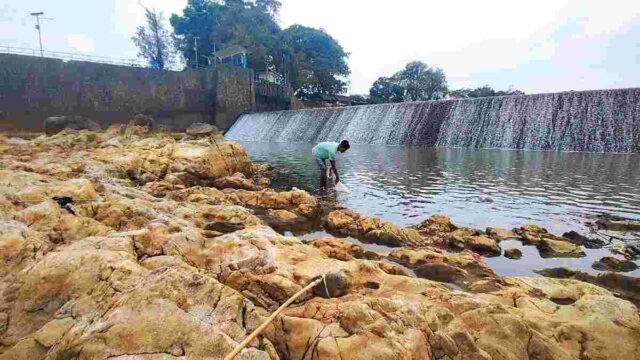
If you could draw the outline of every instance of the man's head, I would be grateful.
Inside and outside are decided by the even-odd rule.
[[[339,145],[337,150],[342,153],[343,153],[350,148],[350,145],[348,141],[346,140],[342,140]]]

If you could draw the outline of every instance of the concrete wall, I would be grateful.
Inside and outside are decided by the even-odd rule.
[[[177,72],[75,61],[66,62],[56,59],[7,54],[0,54],[0,131],[42,131],[45,117],[60,115],[82,115],[97,121],[104,127],[114,123],[126,123],[133,115],[141,113],[153,116],[161,124],[167,125],[176,130],[182,130],[194,122],[213,123],[221,129],[227,129],[239,114],[256,110],[255,88],[252,70],[228,66],[223,66],[216,69],[202,69]],[[286,109],[286,103],[277,102],[268,108]],[[270,99],[261,99],[260,103],[269,103]]]
[[[246,112],[255,111],[255,87],[253,83],[253,71],[249,69],[244,69],[237,67],[219,67],[215,74],[215,92],[214,96],[215,102],[214,122],[218,128],[223,129],[229,128],[241,113]]]

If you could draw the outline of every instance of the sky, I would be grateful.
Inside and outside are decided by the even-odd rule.
[[[364,95],[379,76],[390,76],[411,61],[418,60],[445,70],[450,88],[489,86],[499,90],[516,89],[531,93],[630,87],[640,87],[640,1],[624,0],[546,0],[526,1],[478,0],[438,1],[416,0],[281,0],[280,24],[285,28],[293,24],[322,28],[340,42],[349,55],[349,63],[351,71],[349,93]],[[0,0],[0,46],[38,48],[38,38],[30,12],[42,11],[53,20],[42,20],[44,50],[80,53],[118,58],[136,58],[137,50],[130,39],[136,28],[144,22],[142,5],[162,10],[167,17],[172,13],[181,13],[187,0]]]

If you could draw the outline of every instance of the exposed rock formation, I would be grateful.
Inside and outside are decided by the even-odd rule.
[[[512,259],[520,259],[522,256],[522,251],[516,248],[508,248],[510,249],[505,249],[504,254],[505,257]]]
[[[527,244],[535,245],[538,249],[542,257],[579,257],[586,256],[579,245],[574,244],[563,238],[555,236],[547,232],[547,230],[535,225],[526,225],[522,227],[514,230],[520,238],[520,240]]]
[[[612,257],[603,257],[598,261],[593,263],[592,267],[597,270],[607,271],[622,272],[627,272],[637,270],[638,266],[633,262],[629,260],[622,260]]]
[[[50,117],[44,120],[44,129],[47,134],[54,134],[64,130],[89,130],[96,131],[100,130],[100,125],[94,121],[90,119],[84,117],[78,116],[56,116],[54,117]]]
[[[126,129],[95,133],[87,131],[63,132],[21,145],[0,140],[0,359],[222,359],[278,306],[320,274],[339,273],[340,282],[329,284],[330,299],[320,288],[303,296],[280,316],[237,358],[246,360],[403,359],[635,359],[640,349],[640,320],[636,306],[602,288],[576,280],[541,278],[498,278],[476,253],[458,247],[453,255],[430,245],[452,248],[451,241],[461,239],[462,247],[493,248],[483,233],[462,234],[446,219],[437,216],[418,229],[405,229],[346,210],[331,211],[325,223],[337,232],[396,247],[390,254],[376,253],[339,239],[327,238],[306,242],[279,234],[265,224],[278,219],[284,228],[301,219],[318,220],[323,206],[306,192],[296,189],[286,192],[209,187],[217,180],[241,172],[248,180],[256,169],[239,145],[221,140],[216,143],[198,140],[178,142],[162,134],[146,134],[133,125]],[[75,217],[52,200],[53,196],[72,196]],[[453,291],[439,281],[456,283],[465,289]],[[438,281],[411,276],[415,273]]]

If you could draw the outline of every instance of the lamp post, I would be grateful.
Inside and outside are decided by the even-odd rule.
[[[199,39],[199,37],[194,37],[194,42],[195,60],[195,67],[197,70],[198,66],[198,54],[197,43],[197,39]]]
[[[35,26],[36,30],[37,28],[39,38],[39,42],[41,57],[43,57],[42,39],[41,35],[40,16],[44,15],[44,13],[42,12],[33,12],[35,13],[30,13],[31,16],[35,16],[37,24]]]

